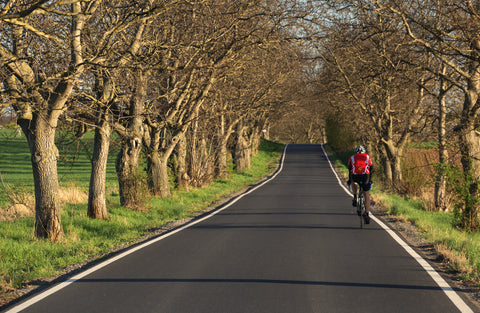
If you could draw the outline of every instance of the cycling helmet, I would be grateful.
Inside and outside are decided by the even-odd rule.
[[[366,151],[366,149],[362,146],[358,146],[355,148],[355,152],[356,154],[361,153],[365,153]]]

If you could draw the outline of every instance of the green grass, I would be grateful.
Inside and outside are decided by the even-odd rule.
[[[26,140],[24,136],[14,136],[14,131],[6,129],[0,129],[0,173],[8,190],[12,190],[17,193],[33,193],[34,187],[30,151]],[[60,186],[69,186],[73,183],[82,190],[87,190],[90,178],[91,168],[90,158],[92,153],[89,149],[93,144],[93,134],[86,134],[81,140],[73,139],[67,132],[58,132],[57,137],[57,147],[59,150],[60,157],[58,161],[58,175]],[[107,169],[107,186],[112,186],[116,185],[115,161],[117,150],[115,144],[112,144]],[[9,201],[3,186],[0,186],[0,208],[5,207]]]
[[[22,136],[15,137],[13,131],[9,130],[0,130],[0,172],[6,184],[13,184],[17,186],[23,186],[33,191],[33,185],[30,153],[26,139]],[[0,208],[7,199],[3,189],[0,192]]]
[[[87,203],[71,204],[65,203],[61,215],[64,238],[58,243],[35,239],[33,235],[34,218],[22,218],[6,222],[0,222],[0,292],[18,288],[26,282],[44,277],[58,276],[69,265],[88,261],[100,257],[114,249],[136,241],[157,228],[171,221],[193,216],[227,195],[247,187],[272,172],[279,160],[284,145],[263,141],[258,154],[252,160],[252,168],[241,174],[231,171],[228,179],[216,180],[204,188],[174,191],[172,197],[167,199],[153,198],[149,209],[143,213],[120,207],[117,194],[110,193],[108,198],[109,220],[95,220],[87,217]],[[14,167],[4,161],[3,155],[28,155],[25,139],[7,137],[4,132],[4,137],[0,137],[0,168],[7,184],[13,185],[21,181],[26,183],[25,188],[33,191],[29,157],[21,158]],[[63,172],[62,182],[67,185],[73,183],[87,187],[90,169],[87,156],[75,153],[73,149],[63,154],[69,156],[76,155],[82,162],[59,164],[59,172]],[[109,184],[116,184],[114,176],[110,176]],[[2,201],[6,203],[4,194]]]
[[[474,232],[474,233],[462,231],[452,226],[454,217],[452,213],[429,211],[424,210],[421,202],[417,200],[406,199],[397,195],[377,195],[377,199],[387,208],[388,213],[399,217],[415,225],[418,230],[422,233],[424,238],[436,246],[439,251],[446,259],[450,271],[459,273],[460,277],[465,280],[480,281],[480,232]]]

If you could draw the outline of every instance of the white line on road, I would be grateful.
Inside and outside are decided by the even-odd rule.
[[[50,288],[6,311],[5,313],[16,313],[21,311],[57,292],[71,284],[104,267],[141,249],[146,247],[186,229],[203,221],[219,213],[232,205],[242,198],[274,179],[283,169],[286,151],[288,145],[286,145],[284,149],[280,164],[278,170],[268,179],[244,193],[238,196],[225,206],[209,214],[204,217],[189,223],[170,232],[127,250],[126,251],[104,261]]]
[[[473,313],[473,311],[453,289],[441,276],[434,268],[411,247],[396,234],[396,233],[380,220],[370,213],[371,218],[378,224],[402,247],[417,261],[432,278],[459,310],[463,313]],[[342,181],[336,172],[322,144],[322,150],[328,161],[331,168],[337,179],[339,184],[347,193],[353,197],[353,194],[343,185]]]

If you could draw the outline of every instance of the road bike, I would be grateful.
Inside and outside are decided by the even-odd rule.
[[[363,188],[361,186],[362,184],[360,183],[357,189],[358,189],[357,202],[357,213],[359,217],[360,221],[360,228],[364,229],[363,228],[365,223],[364,218],[364,216],[366,212],[365,204],[365,200],[363,192]]]
[[[365,203],[365,198],[363,192],[363,182],[359,182],[358,184],[357,191],[358,194],[356,196],[357,201],[356,203],[357,215],[359,216],[360,220],[360,228],[364,229],[365,219],[366,210]],[[352,182],[353,184],[356,182]]]

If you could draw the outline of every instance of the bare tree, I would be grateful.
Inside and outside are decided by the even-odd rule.
[[[103,1],[97,13],[93,16],[89,25],[89,30],[85,36],[86,45],[85,52],[87,71],[82,77],[83,84],[78,93],[80,98],[85,100],[76,102],[80,104],[79,111],[85,112],[82,122],[95,126],[95,133],[92,160],[92,169],[89,189],[88,216],[94,218],[107,218],[108,214],[106,205],[105,190],[106,169],[110,143],[110,137],[113,127],[123,139],[122,156],[117,164],[119,171],[119,180],[121,203],[125,205],[135,207],[136,203],[133,199],[127,200],[127,194],[138,189],[133,186],[124,187],[127,181],[136,182],[135,175],[137,161],[141,145],[132,150],[128,148],[129,143],[138,143],[127,138],[134,130],[139,131],[138,125],[143,123],[143,108],[142,99],[135,102],[133,94],[140,97],[143,82],[141,77],[147,75],[144,71],[145,65],[138,62],[139,50],[148,46],[145,42],[144,33],[146,24],[167,10],[175,6],[178,1],[149,1],[133,3],[127,0],[121,5],[114,5],[109,1]],[[123,88],[128,85],[124,78],[130,78],[138,87],[133,89]],[[132,154],[132,164],[128,165],[127,156],[129,150]],[[127,113],[128,109],[136,112],[133,117]]]
[[[41,228],[48,228],[53,241],[61,234],[58,199],[54,198],[57,190],[54,135],[64,113],[67,120],[80,121],[95,129],[88,211],[88,217],[107,218],[105,195],[106,166],[111,134],[114,130],[120,137],[121,145],[116,166],[122,205],[135,208],[138,204],[139,163],[144,151],[147,161],[149,186],[154,195],[169,196],[168,162],[174,148],[181,154],[186,154],[185,146],[192,148],[189,165],[182,161],[177,169],[185,179],[187,167],[199,186],[212,175],[210,165],[213,151],[220,151],[221,175],[225,175],[227,145],[236,129],[245,146],[243,158],[247,159],[257,151],[261,130],[267,127],[271,109],[282,100],[281,90],[287,82],[298,55],[285,31],[298,16],[303,5],[295,1],[262,1],[240,2],[202,0],[192,1],[170,0],[118,1],[69,1],[67,6],[61,1],[9,1],[0,11],[2,46],[0,52],[2,83],[2,109],[12,105],[18,113],[19,121],[31,145],[37,188],[38,234]],[[214,137],[207,133],[218,125],[223,125]],[[46,226],[44,219],[52,219],[51,225]],[[45,211],[54,214],[47,218]],[[187,160],[183,155],[177,160]]]
[[[412,46],[418,47],[436,58],[450,71],[455,72],[456,76],[446,76],[438,69],[428,69],[453,84],[463,92],[464,98],[462,112],[456,127],[456,131],[460,144],[461,157],[463,170],[467,187],[462,196],[463,206],[461,217],[461,226],[467,229],[477,229],[480,225],[480,220],[478,208],[480,173],[480,136],[477,128],[480,109],[480,39],[478,35],[480,24],[480,3],[476,1],[457,1],[444,0],[440,1],[415,1],[407,7],[405,3],[394,1],[385,2],[376,0],[375,8],[379,14],[389,15],[398,20],[404,28]],[[419,9],[410,10],[411,6]]]
[[[347,93],[340,93],[345,100],[336,102],[346,107],[351,113],[353,126],[373,141],[378,138],[380,145],[379,154],[384,160],[384,171],[387,175],[388,180],[394,188],[398,189],[402,187],[402,176],[401,159],[405,147],[414,131],[420,127],[425,121],[425,115],[428,110],[423,88],[423,72],[410,66],[411,60],[420,56],[402,45],[401,36],[401,29],[394,20],[373,14],[369,11],[358,10],[352,13],[353,20],[337,21],[336,27],[328,36],[320,52],[326,66],[330,66],[330,73],[336,72],[336,85]]]
[[[152,33],[155,22],[163,20],[163,14],[176,5],[179,1],[160,1],[148,0],[128,14],[140,17],[128,23],[129,29],[124,35],[125,42],[132,42],[128,49],[119,61],[122,66],[120,73],[121,81],[116,82],[121,95],[115,103],[115,109],[118,113],[118,122],[114,123],[115,131],[121,136],[121,148],[116,160],[116,168],[119,184],[120,201],[122,205],[132,208],[143,207],[144,197],[141,193],[143,181],[140,176],[139,163],[148,125],[144,122],[151,112],[146,110],[150,108],[148,103],[153,103],[156,99],[150,98],[151,94],[149,89],[155,81],[153,80],[156,63],[155,53],[162,48],[161,43],[154,40]],[[154,135],[149,138],[158,138]]]
[[[71,1],[69,5],[63,5],[56,2],[45,4],[38,0],[33,6],[18,6],[16,11],[3,16],[2,21],[2,45],[0,49],[0,62],[3,66],[2,77],[10,102],[18,112],[18,122],[26,136],[32,156],[32,164],[35,186],[36,211],[35,236],[56,241],[62,234],[60,219],[60,205],[58,197],[57,161],[58,151],[55,145],[55,133],[60,116],[67,110],[68,101],[73,92],[77,77],[82,73],[84,66],[83,61],[81,35],[86,22],[98,5],[98,1]]]
[[[199,115],[206,102],[211,100],[212,89],[219,91],[217,87],[220,81],[242,72],[237,68],[243,59],[247,59],[252,46],[266,45],[268,38],[278,25],[272,23],[272,16],[268,15],[261,3],[254,2],[241,5],[227,1],[199,1],[186,4],[172,17],[171,22],[178,20],[174,27],[164,28],[164,50],[159,56],[158,64],[162,64],[161,71],[156,72],[160,84],[154,87],[157,91],[158,97],[151,105],[147,126],[147,146],[149,165],[149,174],[154,193],[163,196],[169,196],[167,169],[167,162],[174,148],[182,139],[186,131],[194,122],[201,118]],[[218,103],[210,102],[212,106]],[[191,138],[194,142],[197,138]]]

